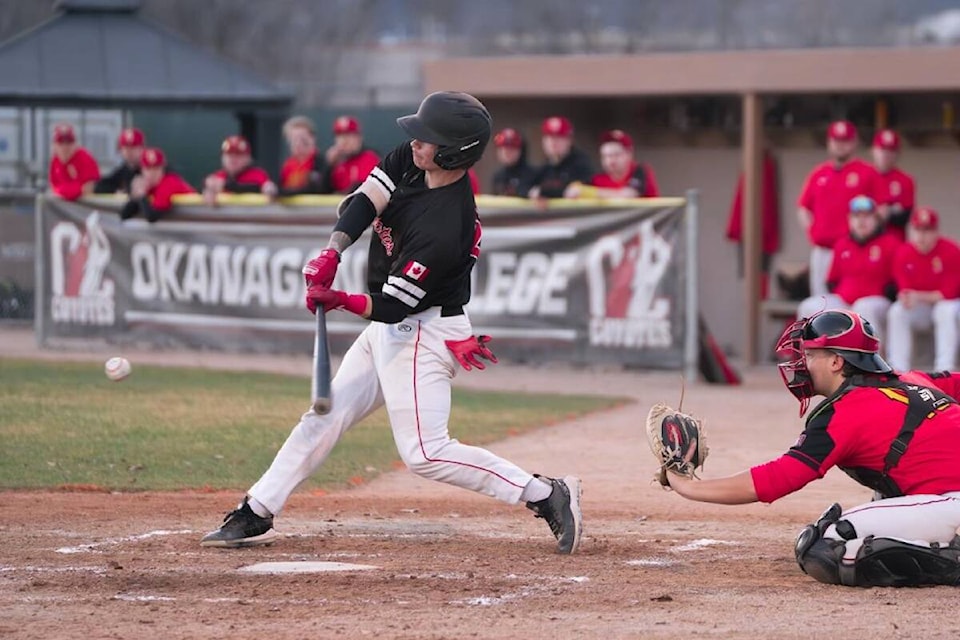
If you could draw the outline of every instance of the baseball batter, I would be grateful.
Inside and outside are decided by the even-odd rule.
[[[834,246],[833,257],[827,279],[827,283],[830,294],[810,297],[801,302],[798,309],[798,317],[808,317],[825,308],[851,308],[870,322],[879,334],[885,325],[894,285],[893,270],[893,257],[901,243],[897,237],[885,232],[876,202],[865,196],[857,196],[849,202],[849,232],[847,236],[838,240]]]
[[[204,546],[235,547],[271,543],[276,536],[272,521],[296,487],[319,468],[344,432],[380,406],[386,406],[398,451],[409,469],[421,476],[476,491],[508,503],[525,502],[535,515],[546,520],[558,541],[557,552],[567,554],[577,551],[581,537],[580,480],[572,476],[558,479],[535,476],[488,451],[451,440],[448,431],[452,379],[458,366],[484,368],[478,357],[496,362],[483,337],[476,338],[463,307],[470,299],[470,275],[480,251],[481,227],[466,170],[479,160],[491,136],[491,118],[484,105],[468,94],[440,91],[425,97],[416,114],[398,118],[398,124],[413,139],[390,152],[356,191],[341,204],[341,214],[327,248],[305,266],[308,308],[317,313],[339,308],[372,320],[346,354],[331,385],[332,409],[326,416],[307,411],[278,453],[271,466],[219,528],[201,539]],[[331,289],[341,254],[371,224],[373,231],[369,250],[368,283],[370,293],[353,294]]]
[[[939,236],[939,216],[935,210],[928,208],[917,208],[912,215],[907,228],[908,242],[901,245],[894,258],[894,275],[898,289],[898,298],[888,312],[888,355],[890,363],[897,370],[909,370],[912,354],[913,330],[934,330],[935,370],[951,370],[955,368],[958,343],[958,315],[960,311],[960,247],[952,240]]]
[[[770,503],[824,476],[829,469],[837,466],[857,482],[875,491],[876,500],[844,511],[838,503],[827,509],[816,523],[806,526],[796,539],[795,554],[801,569],[820,582],[853,586],[911,586],[960,583],[960,407],[955,399],[960,391],[960,373],[895,373],[879,354],[880,344],[869,322],[850,310],[829,310],[797,321],[783,333],[777,346],[781,374],[788,389],[799,401],[802,416],[814,395],[826,396],[807,416],[805,429],[796,442],[783,456],[729,477],[699,480],[668,473],[669,483],[678,494],[693,500],[723,504]]]

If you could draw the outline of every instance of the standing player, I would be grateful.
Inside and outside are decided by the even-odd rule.
[[[526,142],[521,134],[515,128],[504,128],[494,136],[494,143],[496,150],[496,156],[499,167],[492,177],[492,194],[501,196],[526,197],[533,183],[535,170],[528,164]]]
[[[238,135],[230,135],[221,144],[221,158],[222,168],[207,176],[205,180],[203,194],[205,202],[210,206],[216,206],[219,193],[262,193],[269,196],[277,195],[278,188],[265,170],[253,164],[252,151],[249,143],[245,137]]]
[[[794,446],[779,458],[728,477],[698,480],[667,473],[670,486],[687,499],[721,504],[770,503],[798,490],[837,467],[877,494],[878,500],[846,510],[834,503],[815,523],[803,528],[796,541],[795,554],[801,569],[819,582],[852,586],[914,586],[935,584],[960,585],[960,448],[960,407],[955,399],[960,391],[960,373],[895,373],[878,353],[880,345],[869,322],[851,311],[828,310],[798,321],[786,330],[777,345],[781,374],[788,389],[800,402],[801,416],[814,396],[826,396],[807,417],[805,428]]]
[[[49,186],[54,194],[66,200],[77,200],[83,195],[91,193],[100,176],[98,164],[91,154],[84,148],[78,145],[74,128],[69,124],[63,123],[55,126],[52,135],[53,147],[48,176]]]
[[[283,133],[291,153],[282,165],[280,173],[280,196],[292,196],[308,194],[326,194],[331,192],[328,167],[323,156],[316,147],[315,128],[313,121],[304,116],[293,116],[283,124]]]
[[[901,245],[894,257],[893,269],[898,289],[898,298],[888,311],[888,360],[896,370],[909,370],[912,353],[913,329],[934,329],[935,370],[951,370],[955,368],[958,343],[958,314],[960,310],[960,248],[955,242],[940,235],[938,229],[939,216],[934,209],[919,208],[912,214],[907,230],[908,242]]]
[[[466,171],[480,158],[491,136],[491,118],[485,107],[471,95],[439,91],[424,98],[416,114],[398,118],[398,124],[413,139],[390,152],[355,193],[345,200],[327,249],[305,266],[308,308],[317,313],[339,308],[372,320],[345,355],[331,386],[333,405],[330,414],[305,413],[265,473],[219,528],[201,539],[204,546],[235,547],[270,543],[276,536],[272,523],[293,490],[322,464],[344,431],[385,403],[401,459],[417,475],[479,492],[511,504],[522,501],[549,525],[558,542],[558,553],[576,552],[581,538],[580,481],[572,475],[560,480],[533,475],[483,449],[453,441],[448,434],[451,382],[458,364],[465,369],[484,368],[477,356],[496,362],[483,337],[476,338],[463,307],[470,299],[470,275],[480,251],[481,228]],[[372,224],[368,274],[369,294],[351,294],[331,289],[341,254]]]
[[[117,147],[122,157],[122,162],[109,174],[103,177],[95,184],[94,193],[115,194],[119,193],[129,194],[133,179],[140,174],[140,160],[145,144],[145,137],[141,130],[134,128],[127,128],[122,130],[118,137]]]
[[[359,121],[351,116],[341,116],[335,119],[333,126],[334,144],[326,151],[326,159],[330,169],[330,185],[336,194],[349,194],[355,190],[378,164],[380,159],[376,152],[363,146],[363,139]]]
[[[905,229],[915,202],[915,182],[913,177],[896,166],[899,157],[900,145],[900,137],[895,131],[888,129],[877,131],[873,140],[872,151],[873,163],[879,175],[877,198],[881,213],[886,220],[888,229],[893,230],[901,240],[905,238]]]
[[[827,150],[830,159],[816,166],[808,176],[799,199],[797,213],[801,226],[806,231],[811,245],[810,266],[810,295],[817,296],[827,293],[826,279],[836,241],[845,236],[847,229],[846,217],[848,204],[856,195],[866,195],[876,200],[879,180],[875,169],[869,164],[853,155],[857,147],[857,132],[854,125],[847,121],[835,121],[828,128]]]
[[[572,122],[564,117],[553,116],[545,119],[541,125],[542,139],[541,143],[546,162],[537,171],[534,177],[533,186],[528,194],[530,198],[538,199],[549,198],[576,197],[572,192],[568,195],[567,190],[572,184],[575,191],[580,185],[589,183],[595,172],[588,156],[581,150],[573,145],[574,128]]]
[[[126,220],[142,212],[148,222],[153,223],[173,207],[172,199],[174,195],[196,193],[196,191],[178,175],[168,171],[165,155],[159,148],[146,147],[141,156],[141,175],[134,178],[131,187],[130,198],[120,211],[120,220]]]
[[[600,140],[599,153],[603,172],[594,176],[591,183],[596,188],[596,197],[619,198],[659,197],[659,189],[653,169],[648,163],[639,163],[634,156],[634,146],[631,136],[622,130],[614,129],[604,133]]]

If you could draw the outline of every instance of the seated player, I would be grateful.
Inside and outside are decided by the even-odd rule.
[[[265,170],[253,164],[250,143],[242,136],[234,135],[226,138],[221,145],[221,156],[222,168],[206,177],[203,193],[205,202],[210,206],[216,205],[219,193],[262,193],[269,196],[275,196],[279,190]]]
[[[137,128],[127,128],[122,130],[118,137],[117,147],[122,157],[122,162],[109,174],[101,178],[94,187],[94,193],[113,194],[129,194],[133,178],[140,174],[140,161],[145,143],[144,134]]]
[[[173,208],[172,197],[178,194],[196,193],[196,191],[177,174],[166,171],[166,157],[160,149],[148,147],[143,150],[141,158],[141,175],[134,178],[131,187],[130,198],[121,210],[120,216],[123,221],[141,213],[152,223],[160,219],[161,215]]]

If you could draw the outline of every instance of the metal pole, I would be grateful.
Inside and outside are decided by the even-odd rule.
[[[686,253],[685,257],[686,285],[686,320],[684,354],[684,378],[689,381],[694,381],[698,379],[699,360],[699,310],[698,261],[698,232],[699,190],[690,188],[686,193],[685,222],[685,237]]]
[[[34,250],[35,256],[35,270],[34,279],[35,283],[34,300],[34,328],[35,342],[38,347],[43,347],[46,342],[46,325],[44,316],[45,304],[47,293],[45,284],[46,276],[45,269],[47,261],[44,251],[45,243],[43,218],[44,214],[43,205],[43,193],[38,193],[35,200],[34,220],[35,224]]]

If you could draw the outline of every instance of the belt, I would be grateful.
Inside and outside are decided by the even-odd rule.
[[[441,307],[441,317],[451,317],[465,314],[462,305],[445,305]]]

